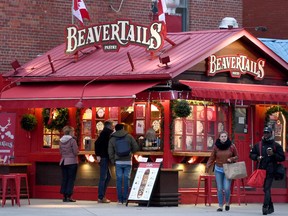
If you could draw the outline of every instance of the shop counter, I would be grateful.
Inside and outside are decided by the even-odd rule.
[[[32,165],[29,163],[11,163],[9,164],[0,164],[0,174],[19,173],[27,173],[27,167]]]

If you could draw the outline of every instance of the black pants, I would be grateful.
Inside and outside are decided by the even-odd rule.
[[[264,199],[263,206],[266,207],[267,207],[272,204],[271,191],[271,189],[274,177],[273,174],[271,174],[267,173],[266,178],[265,180],[263,189],[264,193]]]
[[[73,193],[74,185],[76,177],[77,172],[78,164],[72,164],[70,165],[61,165],[62,175],[62,180],[60,192],[62,194],[66,197],[70,197]]]

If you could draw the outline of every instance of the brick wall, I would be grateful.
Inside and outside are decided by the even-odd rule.
[[[193,31],[204,30],[218,29],[219,24],[224,17],[233,17],[237,20],[239,27],[242,27],[242,0],[189,0],[189,12],[190,16],[189,23],[189,29]]]
[[[65,26],[72,23],[71,10],[72,0],[0,0],[0,55],[1,59],[0,64],[0,74],[12,70],[10,63],[16,59],[23,64],[39,55],[64,42],[64,32]],[[125,18],[130,19],[135,22],[147,25],[152,21],[151,0],[124,0],[120,8],[121,0],[84,0],[90,15],[91,21],[85,21],[86,25],[98,23],[103,23]],[[242,25],[242,0],[188,0],[189,10],[191,15],[189,19],[189,30],[217,29],[222,18],[228,16],[232,16],[236,18],[240,26]],[[118,12],[111,9],[110,5]]]
[[[251,27],[247,30],[257,37],[271,38],[284,39],[288,39],[288,19],[287,15],[288,11],[288,0],[252,0],[254,1],[248,0],[243,0],[244,14],[244,20],[243,22],[245,27]],[[253,29],[258,26],[266,26],[268,30],[266,32],[256,31]]]

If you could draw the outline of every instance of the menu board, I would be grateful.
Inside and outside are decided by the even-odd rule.
[[[129,195],[128,200],[139,201],[149,201],[154,187],[161,163],[156,163],[148,162],[146,163],[140,163],[135,176],[131,190]]]
[[[14,159],[14,142],[15,136],[16,118],[16,114],[14,113],[9,113],[4,112],[0,113],[0,163],[10,163],[10,160]]]

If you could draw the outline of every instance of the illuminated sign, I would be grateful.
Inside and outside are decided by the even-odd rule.
[[[236,78],[240,78],[242,74],[248,74],[254,76],[255,81],[256,80],[262,80],[264,77],[264,67],[266,62],[265,60],[260,58],[256,60],[257,61],[251,59],[244,55],[239,55],[219,56],[211,55],[208,59],[208,68],[207,75],[209,76],[213,76],[218,73],[225,72],[229,71],[231,76],[232,77]]]
[[[120,47],[124,47],[131,44],[140,46],[145,47],[148,52],[154,52],[162,48],[164,41],[163,31],[164,27],[162,22],[153,22],[149,27],[135,24],[127,20],[120,20],[115,23],[109,24],[95,25],[79,28],[75,25],[71,25],[66,28],[66,48],[65,52],[69,54],[73,54],[78,50],[91,46],[101,45],[104,51],[119,51]]]

